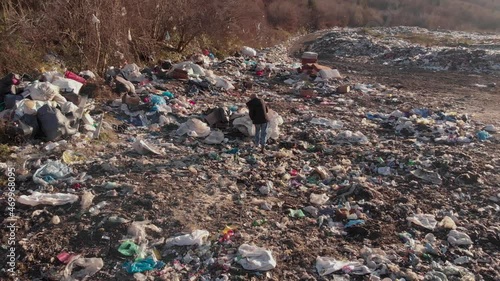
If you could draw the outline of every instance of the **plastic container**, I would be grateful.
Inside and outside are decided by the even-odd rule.
[[[70,79],[74,80],[83,84],[87,83],[86,82],[86,80],[82,77],[70,71],[66,71],[64,77]]]

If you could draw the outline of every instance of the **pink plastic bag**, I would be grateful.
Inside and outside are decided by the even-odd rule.
[[[86,83],[86,80],[82,77],[81,77],[78,75],[70,71],[66,71],[65,74],[65,78],[71,79],[81,83],[84,84]]]

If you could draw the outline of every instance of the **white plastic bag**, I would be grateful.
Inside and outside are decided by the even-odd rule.
[[[77,107],[74,103],[66,101],[61,105],[61,112],[64,114],[71,113],[69,112],[75,113],[78,109],[78,105]]]
[[[333,129],[341,129],[343,126],[344,125],[342,121],[335,120],[331,120],[326,118],[313,118],[310,122],[310,123],[320,125],[331,127]]]
[[[147,143],[143,140],[137,140],[132,146],[136,152],[137,152],[142,155],[152,154],[161,155],[163,154],[159,149],[152,145],[148,143]]]
[[[473,244],[472,240],[471,239],[466,233],[455,230],[451,230],[448,235],[447,241],[454,246],[469,246]]]
[[[338,70],[336,69],[324,69],[319,71],[319,75],[323,80],[327,80],[337,78],[341,78],[341,76]]]
[[[336,260],[335,258],[327,257],[320,257],[318,256],[316,260],[316,268],[320,276],[324,276],[338,271],[342,270],[346,273],[356,274],[358,275],[362,275],[370,273],[370,270],[365,266],[358,262],[342,261]]]
[[[208,137],[204,140],[205,143],[210,144],[219,144],[223,142],[224,140],[224,133],[220,131],[212,131]]]
[[[23,94],[23,95],[27,96],[28,94],[33,100],[42,101],[51,101],[57,93],[58,95],[59,93],[59,88],[55,85],[52,84],[48,82],[38,82],[40,83],[35,83],[31,85],[27,88]]]
[[[310,202],[313,204],[318,205],[322,205],[326,203],[329,199],[329,198],[325,193],[321,194],[317,194],[311,193],[310,198]]]
[[[235,88],[232,83],[228,80],[224,78],[218,77],[216,77],[215,80],[216,81],[215,86],[219,88],[224,88],[222,89],[226,90],[226,91],[235,89]]]
[[[238,249],[238,254],[241,258],[236,261],[245,269],[248,270],[265,271],[273,269],[276,267],[276,262],[273,256],[272,257],[272,252],[263,248],[252,245],[242,244]]]
[[[244,46],[243,48],[242,46],[241,53],[244,56],[252,57],[255,57],[257,54],[256,50],[250,47]]]
[[[146,228],[158,233],[162,230],[155,225],[150,223],[150,221],[138,221],[136,222],[132,222],[132,224],[128,227],[127,231],[127,235],[139,243],[140,243],[145,240],[147,236],[146,233]]]
[[[172,72],[176,69],[181,69],[187,71],[189,76],[196,76],[201,77],[205,76],[205,69],[204,69],[200,66],[192,62],[188,61],[184,62],[183,62],[173,65],[171,70],[169,71]]]
[[[434,230],[438,222],[437,221],[434,215],[428,214],[418,214],[407,218],[408,221],[425,228],[430,230]]]
[[[191,119],[190,119],[186,122],[180,125],[180,126],[176,131],[177,135],[181,135],[187,134],[191,136],[198,137],[207,137],[210,133],[210,127],[205,123],[198,119],[194,118],[193,118]]]
[[[31,206],[44,205],[51,205],[55,206],[62,205],[75,202],[78,200],[78,196],[73,194],[57,193],[52,194],[36,192],[34,192],[30,195],[21,195],[18,199],[19,203]]]
[[[62,91],[67,92],[72,92],[75,94],[79,94],[79,92],[83,84],[77,81],[71,79],[56,77],[54,81],[51,83],[59,87]]]
[[[89,78],[87,79],[95,79],[96,76],[95,75],[92,71],[88,70],[84,70],[86,71],[81,71],[79,74],[79,76],[85,77],[85,76]]]
[[[200,246],[204,244],[209,236],[209,232],[206,230],[196,230],[191,233],[192,234],[187,234],[179,236],[168,238],[165,243],[166,246],[187,246],[196,245]]]
[[[267,138],[270,139],[278,139],[280,134],[279,126],[283,124],[284,122],[283,118],[276,112],[273,110],[269,110],[268,114],[269,123],[268,121],[267,134]]]
[[[100,270],[104,266],[102,258],[84,258],[77,255],[70,261],[66,267],[63,272],[63,276],[59,281],[71,281],[86,280],[87,278],[92,276]],[[79,267],[83,267],[84,268],[72,274],[71,273],[75,265]]]
[[[247,136],[254,136],[255,134],[255,126],[254,126],[252,121],[249,116],[250,115],[247,115],[234,119],[233,124],[233,126],[239,130],[239,131]]]
[[[140,73],[140,68],[134,63],[132,64],[128,64],[123,67],[122,70],[121,70],[125,79],[132,82],[142,82],[145,78],[145,76],[144,75]]]

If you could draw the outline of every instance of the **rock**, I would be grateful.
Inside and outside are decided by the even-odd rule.
[[[483,130],[488,132],[491,133],[496,133],[497,131],[496,127],[494,125],[490,124],[488,125],[486,125],[483,129]]]
[[[318,217],[319,213],[319,211],[316,207],[312,206],[307,206],[302,209],[313,217]]]
[[[272,205],[267,202],[263,202],[261,205],[261,209],[269,211],[272,210]]]
[[[455,223],[451,217],[445,216],[438,225],[438,226],[443,228],[446,229],[453,230],[457,228],[456,224]]]
[[[471,262],[469,261],[471,261],[469,257],[465,256],[460,256],[462,257],[459,257],[454,260],[454,264],[461,265],[466,264]]]
[[[59,216],[56,215],[52,217],[51,222],[52,224],[57,225],[62,221],[60,220]]]
[[[262,186],[259,188],[259,192],[263,195],[267,195],[271,192],[271,188],[270,187],[266,185],[267,186]]]

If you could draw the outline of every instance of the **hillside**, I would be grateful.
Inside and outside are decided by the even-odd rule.
[[[269,46],[299,32],[311,31],[338,26],[417,26],[434,29],[448,29],[474,31],[497,31],[500,27],[500,0],[424,0],[420,1],[402,0],[256,0],[223,0],[219,1],[185,0],[162,1],[158,0],[144,0],[138,5],[132,0],[114,1],[84,0],[67,1],[59,0],[38,1],[34,0],[7,0],[0,3],[0,74],[11,71],[30,72],[37,68],[42,57],[49,53],[65,62],[61,67],[89,68],[102,73],[106,65],[121,64],[125,61],[155,61],[160,58],[171,58],[207,47],[217,56],[222,57],[244,44],[256,47]]]

